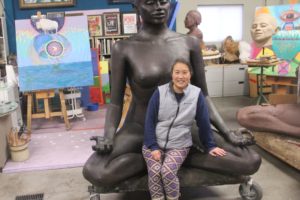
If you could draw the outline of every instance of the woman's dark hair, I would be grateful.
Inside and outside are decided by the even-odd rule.
[[[193,74],[193,70],[191,65],[190,62],[189,63],[186,59],[178,58],[180,59],[176,59],[171,68],[171,72],[172,74],[175,64],[179,63],[183,63],[183,64],[187,65],[192,76]]]

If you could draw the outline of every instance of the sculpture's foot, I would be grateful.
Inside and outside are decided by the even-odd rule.
[[[240,185],[239,190],[239,192],[243,200],[261,200],[263,195],[262,189],[253,179],[249,177],[249,179]]]

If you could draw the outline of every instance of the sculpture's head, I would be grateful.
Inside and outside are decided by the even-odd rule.
[[[134,3],[135,6],[138,12],[142,19],[142,22],[148,24],[163,24],[167,22],[169,16],[170,6],[170,0],[135,0]]]
[[[277,28],[277,24],[276,20],[272,15],[268,14],[258,14],[254,19],[251,29],[251,35],[253,40],[256,44],[257,46],[262,47],[271,46],[272,44],[272,35],[276,33]]]
[[[202,17],[201,19],[201,14],[196,10],[192,10],[190,11],[189,11],[186,15],[184,23],[185,23],[185,27],[189,29],[191,29],[193,27],[197,26],[201,23]]]

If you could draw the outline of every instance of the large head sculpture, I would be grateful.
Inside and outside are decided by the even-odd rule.
[[[275,18],[269,14],[260,14],[256,16],[255,17],[251,27],[251,35],[254,42],[258,47],[264,47],[271,46],[272,44],[272,35],[276,33],[277,27],[277,23]]]

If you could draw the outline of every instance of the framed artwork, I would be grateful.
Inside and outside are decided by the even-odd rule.
[[[74,6],[75,4],[75,0],[19,0],[19,5],[20,9],[31,9],[40,8],[55,7],[59,7]]]
[[[137,14],[132,12],[133,13],[122,13],[122,30],[123,34],[134,34],[138,32],[137,19]]]
[[[103,34],[103,28],[102,15],[88,15],[88,25],[89,35],[92,36],[102,36]]]
[[[111,12],[113,13],[105,13],[103,14],[104,28],[104,35],[107,36],[119,35],[121,34],[120,25],[120,13],[116,12]]]
[[[125,3],[131,3],[135,0],[108,0],[108,3],[112,4]]]
[[[65,17],[65,13],[63,12],[47,12],[46,17],[48,19],[63,18]]]

